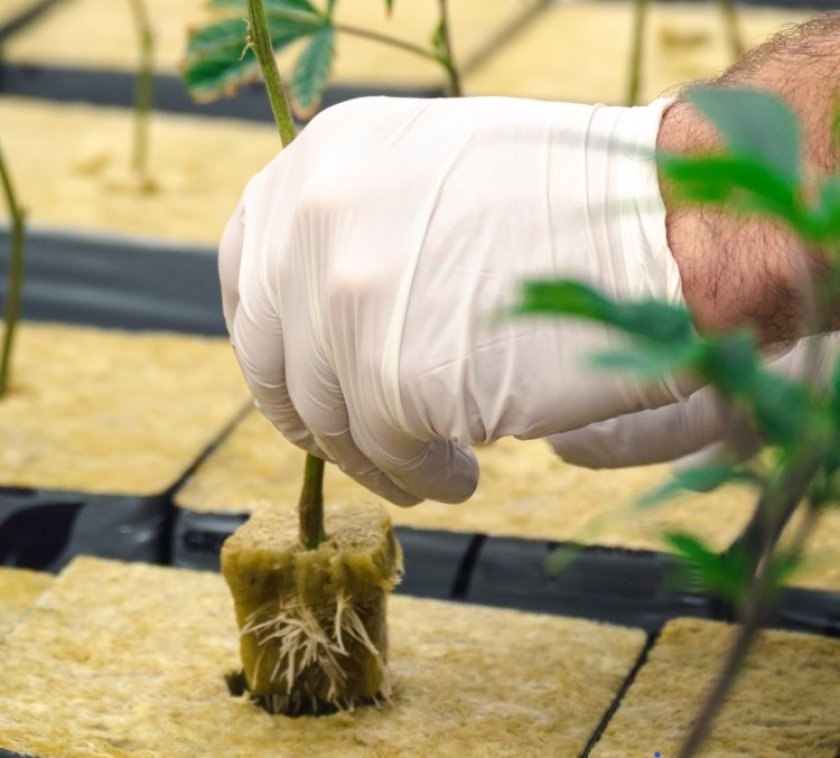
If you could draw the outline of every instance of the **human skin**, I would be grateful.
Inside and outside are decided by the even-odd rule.
[[[680,207],[667,185],[660,176],[669,246],[679,267],[684,295],[699,331],[718,332],[747,324],[754,326],[764,344],[788,342],[809,330],[803,323],[810,282],[826,268],[818,253],[805,249],[790,230],[770,219],[737,217],[713,208]],[[712,83],[718,86],[752,87],[779,95],[799,118],[803,131],[806,194],[815,182],[835,172],[837,153],[832,134],[840,75],[840,13],[830,13],[782,33],[752,51]],[[681,96],[665,111],[657,140],[657,150],[666,153],[703,153],[722,146],[712,125]]]

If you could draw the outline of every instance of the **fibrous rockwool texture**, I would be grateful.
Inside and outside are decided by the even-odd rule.
[[[374,502],[332,503],[325,507],[326,540],[315,549],[307,550],[300,541],[296,506],[265,503],[225,543],[221,555],[222,571],[233,596],[241,640],[242,661],[249,692],[259,696],[270,711],[282,713],[321,712],[327,707],[347,709],[390,697],[387,663],[386,597],[400,579],[403,558],[384,507]]]
[[[0,97],[0,121],[3,125],[3,145],[17,191],[33,225],[122,234],[203,244],[215,247],[247,181],[281,150],[276,128],[263,124],[221,119],[206,119],[156,112],[152,119],[149,170],[153,187],[140,186],[131,167],[133,116],[127,109],[96,107],[73,103],[53,103],[33,99]],[[95,3],[98,9],[122,8],[128,14],[128,3]],[[228,154],[232,144],[236,145],[236,161],[219,159]],[[6,204],[0,204],[0,222],[7,217]]]
[[[0,567],[0,640],[16,624],[31,604],[49,585],[54,577],[48,574],[22,569]]]
[[[224,339],[151,332],[135,333],[67,325],[24,324],[19,331],[10,393],[0,402],[0,483],[7,486],[113,494],[159,495],[173,485],[246,405],[249,396],[230,346]]]
[[[779,631],[763,631],[702,752],[703,756],[749,755],[758,758],[783,758],[799,756],[834,758],[840,748],[840,719],[837,711],[840,700],[840,640]],[[736,628],[724,624],[694,619],[678,619],[667,624],[592,754],[597,757],[647,755],[675,756],[681,740],[703,701],[704,693],[719,669]]]
[[[223,675],[239,667],[238,635],[229,591],[219,574],[82,558],[72,562],[0,648],[0,747],[44,758],[112,758],[134,756],[257,758],[303,755],[391,758],[398,756],[563,756],[580,754],[641,651],[645,640],[644,632],[579,620],[394,596],[389,607],[390,646],[393,686],[391,705],[322,717],[287,718],[268,715],[244,697],[230,697]]]

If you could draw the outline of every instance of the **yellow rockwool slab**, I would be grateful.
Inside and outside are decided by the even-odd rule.
[[[238,667],[238,642],[230,598],[220,575],[83,558],[70,565],[0,648],[0,747],[47,758],[101,758],[131,755],[181,757],[208,756],[255,758],[283,755],[361,756],[563,756],[580,754],[638,656],[645,640],[644,632],[584,621],[395,596],[388,607],[394,690],[392,705],[319,718],[270,716],[243,698],[229,695],[222,675]]]
[[[0,640],[16,624],[31,604],[51,582],[53,577],[48,574],[22,569],[0,567]]]
[[[65,325],[24,324],[18,335],[11,391],[0,403],[0,482],[5,486],[115,494],[152,495],[168,490],[246,405],[248,394],[227,339],[150,332],[134,333]]]
[[[0,26],[4,25],[12,21],[31,8],[36,4],[37,0],[4,0],[0,8]]]
[[[281,145],[275,128],[268,125],[155,113],[150,126],[150,188],[142,187],[130,170],[133,121],[130,113],[125,110],[0,97],[0,116],[4,153],[22,205],[26,208],[31,225],[136,235],[147,238],[202,243],[215,247],[247,181],[279,152]],[[8,218],[5,204],[0,204],[0,224]]]
[[[634,2],[605,0],[601,2],[567,2],[554,4],[493,57],[466,77],[466,89],[471,94],[509,95],[589,103],[600,102],[622,104],[626,101],[635,9]],[[641,101],[648,101],[680,85],[721,72],[733,61],[719,3],[651,3],[645,31]],[[805,20],[816,11],[738,6],[739,24],[744,41],[749,46],[759,43],[784,25]]]
[[[700,754],[718,757],[740,755],[762,758],[798,756],[833,758],[840,747],[840,720],[837,716],[837,704],[840,700],[840,640],[778,631],[763,632]],[[735,628],[724,624],[692,619],[678,619],[667,624],[592,754],[598,758],[661,754],[675,756],[681,740],[703,701],[704,694],[722,662]]]

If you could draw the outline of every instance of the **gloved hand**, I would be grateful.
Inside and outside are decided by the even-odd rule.
[[[245,376],[260,409],[286,437],[308,451],[338,463],[346,473],[392,502],[408,505],[427,497],[452,503],[466,499],[475,488],[479,471],[469,445],[509,435],[533,439],[686,398],[689,389],[671,376],[644,386],[632,378],[591,371],[585,360],[590,353],[622,345],[622,338],[609,328],[573,320],[524,319],[492,324],[492,316],[516,299],[520,280],[535,277],[573,277],[614,297],[682,302],[679,272],[666,243],[664,212],[653,160],[640,158],[635,148],[652,152],[666,100],[632,109],[493,98],[434,100],[367,98],[332,107],[314,119],[293,144],[252,179],[226,229],[219,252],[226,324]]]
[[[761,444],[760,437],[747,416],[732,413],[725,400],[710,387],[705,387],[692,394],[686,401],[597,422],[582,428],[551,436],[549,441],[556,453],[569,463],[590,468],[617,468],[673,461],[678,468],[689,468],[725,457],[745,459],[757,452]],[[793,380],[809,380],[816,388],[826,388],[840,355],[840,332],[800,340],[790,350],[767,362],[767,369]]]

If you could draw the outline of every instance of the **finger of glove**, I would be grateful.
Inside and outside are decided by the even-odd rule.
[[[568,463],[589,468],[616,468],[672,461],[694,452],[722,438],[727,432],[727,422],[722,404],[712,389],[706,388],[694,393],[685,401],[621,416],[549,437],[549,441],[556,453]]]
[[[396,484],[359,449],[352,434],[344,394],[334,371],[317,347],[319,343],[306,328],[302,328],[297,336],[301,343],[295,345],[293,336],[289,343],[294,345],[288,365],[288,378],[290,397],[318,447],[350,477],[371,491],[397,505],[408,506],[417,504],[420,500]]]
[[[463,447],[445,439],[424,441],[408,436],[382,414],[369,410],[363,416],[350,404],[350,427],[356,431],[357,444],[367,457],[399,487],[417,498],[434,500],[446,503],[461,503],[472,495],[478,483],[479,469],[477,458],[469,447]]]
[[[252,297],[245,296],[239,302],[233,318],[231,338],[236,355],[257,407],[288,440],[309,453],[322,458],[328,457],[317,445],[293,404],[289,394],[286,381],[282,324],[264,296],[258,294]]]
[[[228,333],[232,335],[233,321],[239,302],[239,275],[240,271],[244,238],[244,207],[241,200],[236,209],[227,222],[219,244],[218,255],[218,263],[224,319]]]
[[[361,452],[353,439],[349,427],[345,426],[342,432],[315,434],[314,437],[319,447],[336,462],[344,473],[375,494],[386,499],[395,505],[406,507],[418,504],[422,499],[411,494],[389,478],[384,472],[379,469]],[[346,413],[344,417],[346,423]]]

